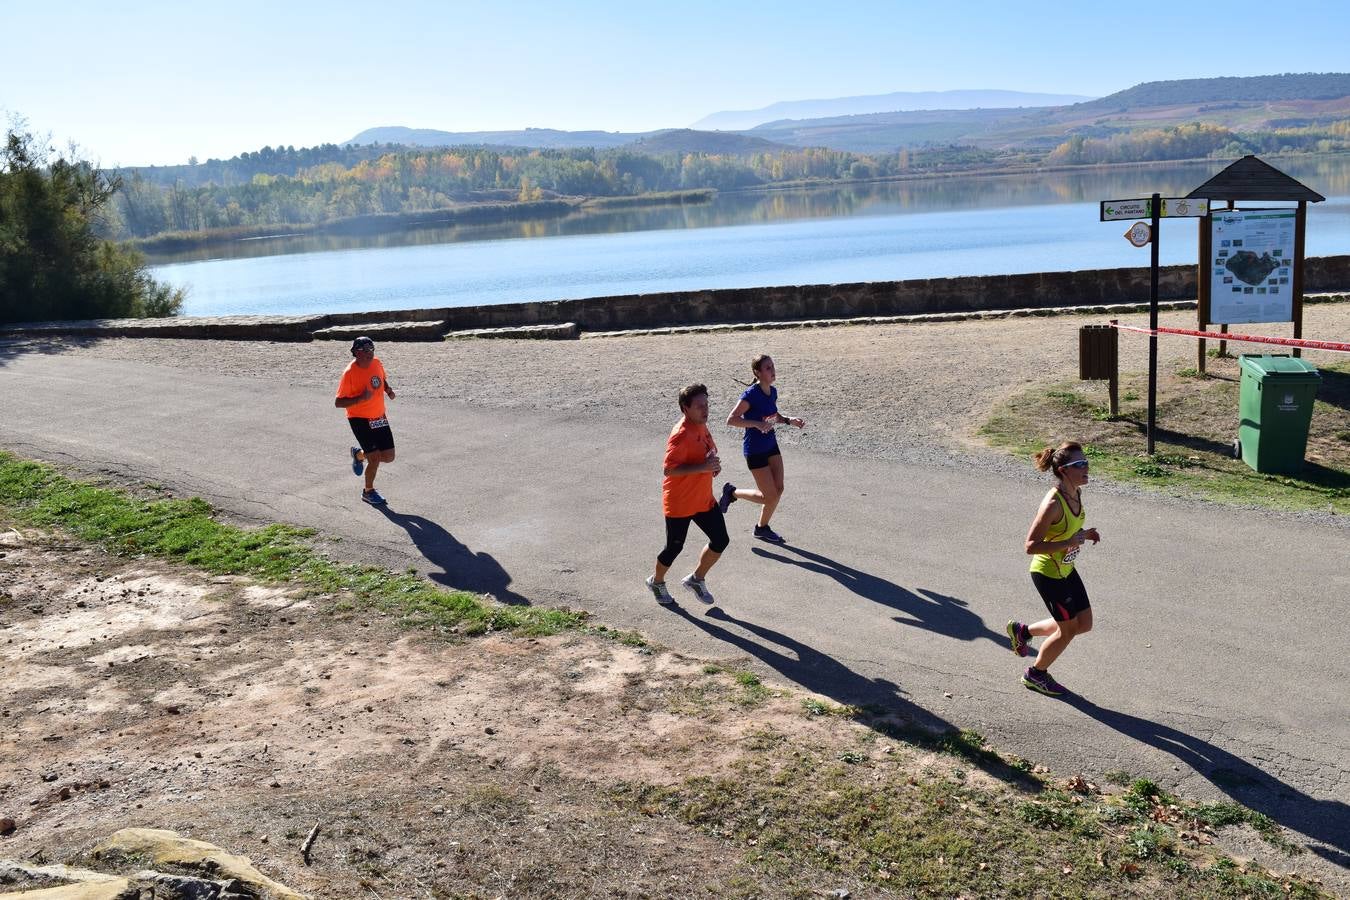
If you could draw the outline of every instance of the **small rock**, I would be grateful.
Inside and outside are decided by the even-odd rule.
[[[484,732],[489,735],[494,735],[497,733],[495,728],[491,727],[492,726],[488,726],[484,728]]]
[[[170,705],[166,707],[166,712],[172,715],[178,715],[181,711],[181,707],[178,705]]]
[[[5,817],[0,819],[0,836],[7,836],[13,833],[16,829],[16,822],[11,818]]]
[[[944,692],[943,696],[947,699],[951,699],[953,698],[953,694],[949,692]]]
[[[56,781],[58,776],[54,773],[49,772],[42,775],[42,780],[45,782],[52,782]]]
[[[431,814],[438,816],[444,815],[446,812],[446,808],[441,805],[435,805],[431,810]]]
[[[71,799],[71,788],[64,786],[58,791],[58,798],[63,801]]]

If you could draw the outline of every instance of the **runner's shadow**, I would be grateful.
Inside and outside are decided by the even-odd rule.
[[[1342,802],[1316,799],[1271,775],[1253,764],[1202,739],[1156,722],[1099,706],[1081,696],[1070,695],[1064,698],[1066,703],[1122,734],[1174,756],[1238,802],[1269,817],[1278,823],[1324,844],[1309,849],[1341,867],[1350,866],[1350,806]]]
[[[959,755],[991,776],[1023,789],[1035,791],[1040,786],[996,755],[959,739],[957,730],[952,724],[908,699],[902,688],[888,680],[860,675],[830,656],[784,634],[751,622],[735,618],[718,607],[710,608],[704,616],[695,615],[677,604],[666,607],[712,637],[737,648],[760,661],[807,690],[828,697],[839,704],[883,709],[881,717],[859,710],[854,719],[886,735],[921,746]],[[753,638],[713,623],[709,619],[732,624],[749,633]],[[903,720],[904,726],[896,727],[891,718]]]
[[[504,603],[529,606],[529,600],[510,590],[511,577],[489,553],[472,551],[437,523],[420,516],[398,513],[386,506],[375,507],[390,521],[405,530],[419,551],[430,562],[444,571],[427,575],[432,581],[452,589],[491,594]]]
[[[704,616],[695,615],[677,604],[667,607],[714,638],[731,645],[756,658],[807,690],[829,697],[839,703],[853,705],[878,704],[894,710],[908,720],[924,728],[937,731],[952,729],[950,724],[907,699],[899,686],[885,679],[873,679],[860,675],[829,656],[784,634],[751,622],[737,619],[718,607],[710,608]],[[762,640],[756,640],[712,623],[709,619],[733,624]]]
[[[905,614],[892,619],[897,622],[963,641],[987,639],[1002,647],[1007,645],[1006,636],[987,627],[981,618],[969,609],[965,601],[926,589],[909,590],[877,576],[855,569],[822,555],[788,545],[781,547],[804,558],[798,560],[757,547],[752,547],[752,552],[765,558],[796,566],[828,576],[860,597]]]

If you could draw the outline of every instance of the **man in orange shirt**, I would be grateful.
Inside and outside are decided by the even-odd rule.
[[[712,484],[721,467],[716,446],[706,426],[708,411],[707,388],[700,383],[683,388],[678,397],[682,416],[668,437],[664,459],[662,497],[666,529],[666,546],[658,556],[653,575],[645,581],[658,603],[668,605],[674,602],[665,584],[665,575],[683,547],[690,523],[697,524],[710,540],[700,554],[697,569],[680,581],[702,602],[710,605],[715,601],[703,579],[728,545],[729,540],[722,509],[713,497]]]
[[[354,339],[351,350],[354,359],[343,372],[335,399],[335,406],[346,410],[347,419],[359,445],[351,448],[351,464],[355,475],[365,474],[365,486],[361,496],[364,502],[377,506],[385,505],[386,501],[374,488],[375,477],[380,464],[395,461],[394,439],[385,412],[385,396],[392,400],[396,395],[388,382],[383,365],[374,354],[374,344],[371,338],[363,336]]]

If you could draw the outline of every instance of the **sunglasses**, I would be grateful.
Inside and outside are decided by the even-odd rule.
[[[1086,459],[1080,459],[1061,465],[1060,468],[1085,468],[1089,466],[1089,461]]]

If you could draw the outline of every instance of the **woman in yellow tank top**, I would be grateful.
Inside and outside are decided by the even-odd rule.
[[[1047,447],[1035,455],[1037,469],[1054,473],[1056,483],[1043,500],[1027,534],[1025,549],[1032,558],[1030,569],[1032,580],[1052,617],[1027,625],[1015,620],[1008,623],[1007,630],[1012,650],[1019,656],[1036,655],[1035,663],[1026,669],[1021,681],[1028,688],[1050,696],[1061,696],[1067,692],[1048,672],[1050,666],[1074,638],[1092,629],[1092,612],[1085,588],[1075,566],[1076,557],[1085,541],[1099,542],[1100,536],[1096,528],[1086,528],[1081,489],[1089,480],[1089,464],[1079,443],[1067,442],[1056,448]],[[1033,635],[1046,638],[1038,652],[1029,647]]]

